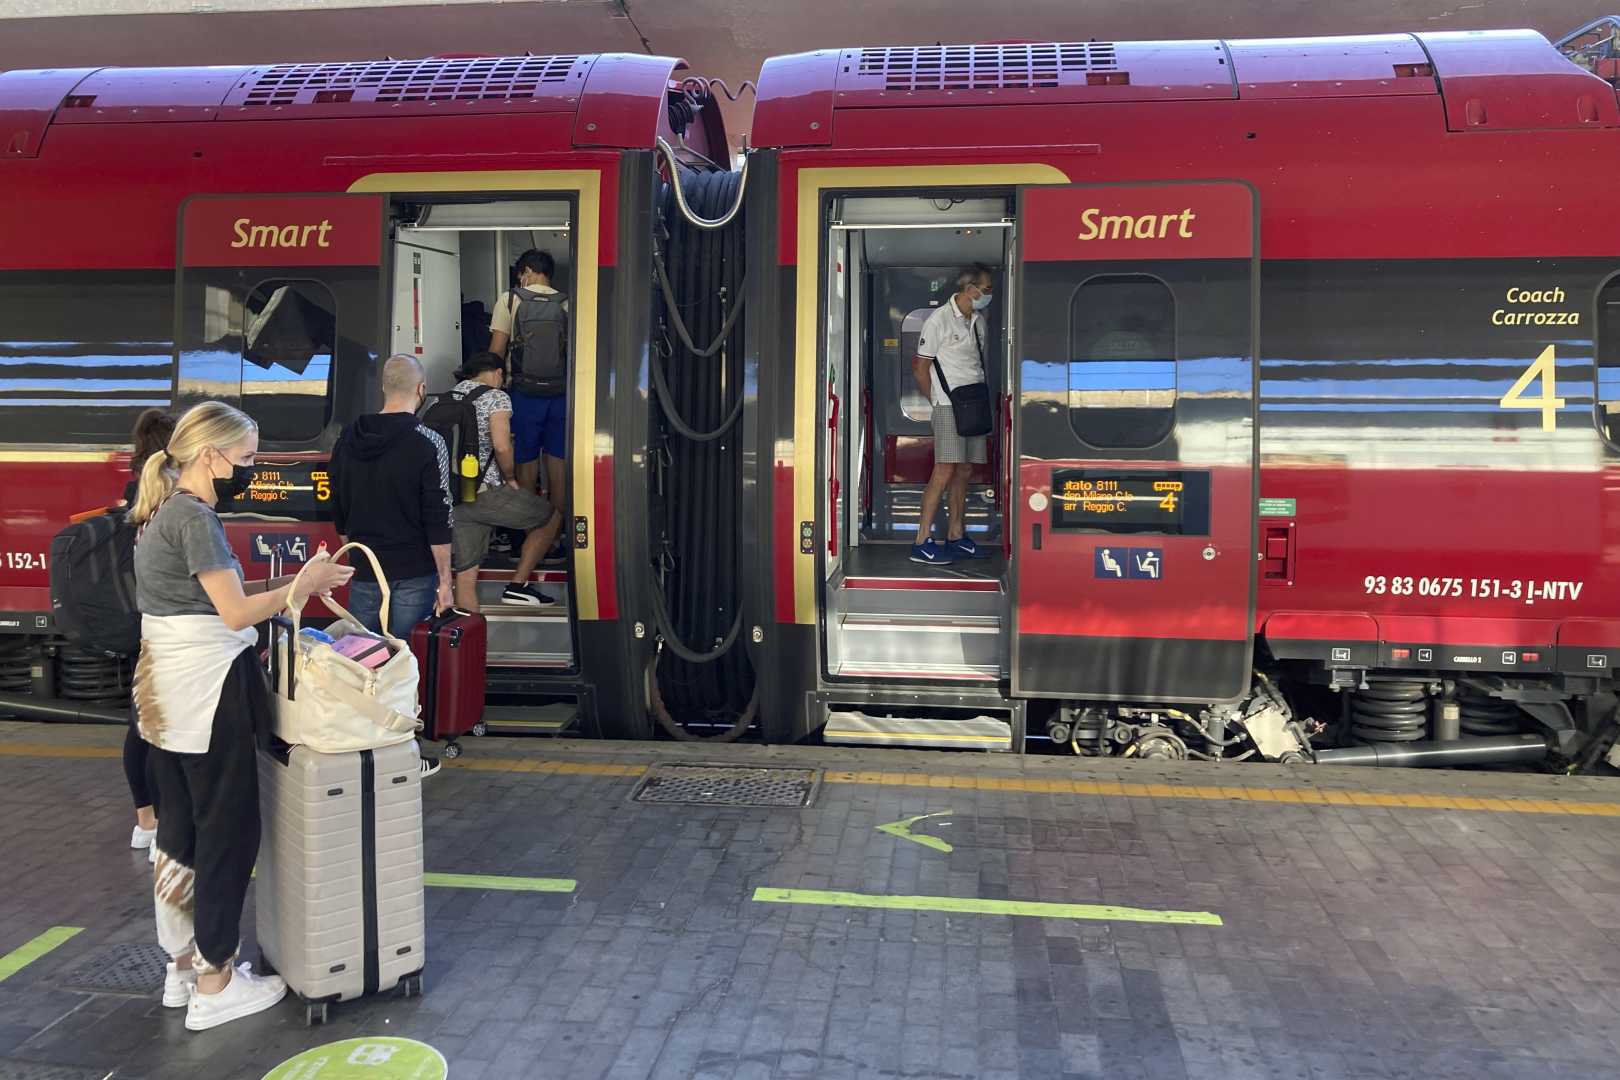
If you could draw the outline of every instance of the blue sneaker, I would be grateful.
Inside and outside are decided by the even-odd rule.
[[[940,547],[932,537],[922,544],[911,547],[910,562],[931,565],[945,565],[956,561],[957,556],[953,554],[949,547]]]
[[[980,550],[972,538],[965,535],[959,539],[948,541],[944,549],[955,559],[975,559],[988,558],[990,553]]]

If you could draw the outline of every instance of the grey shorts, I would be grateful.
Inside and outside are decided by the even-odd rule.
[[[933,404],[931,420],[934,442],[934,463],[963,463],[982,464],[987,463],[987,436],[963,437],[957,433],[953,409],[950,404]]]
[[[540,527],[550,521],[556,510],[543,496],[504,485],[482,491],[473,503],[456,506],[454,512],[452,559],[453,570],[459,572],[479,566],[487,555],[494,528],[506,528],[527,532]]]

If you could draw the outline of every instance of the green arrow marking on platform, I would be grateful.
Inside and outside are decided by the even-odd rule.
[[[904,840],[909,840],[945,853],[949,853],[954,850],[951,844],[937,837],[913,833],[910,826],[926,819],[951,815],[952,811],[948,810],[918,815],[890,823],[876,826],[877,830]]]
[[[277,1066],[264,1076],[263,1080],[446,1080],[448,1072],[447,1062],[441,1053],[429,1045],[409,1039],[389,1037],[368,1037],[340,1041],[305,1051]]]

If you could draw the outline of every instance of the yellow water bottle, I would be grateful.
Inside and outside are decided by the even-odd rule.
[[[470,453],[461,455],[458,467],[460,478],[460,502],[469,503],[475,500],[477,493],[478,470],[476,457]]]

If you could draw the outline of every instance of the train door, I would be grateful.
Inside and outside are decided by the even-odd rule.
[[[1252,189],[1236,182],[1025,188],[1020,194],[1021,236],[1014,457],[1011,686],[1015,696],[1166,703],[1234,700],[1248,691],[1251,664],[1255,567],[1257,219]]]
[[[241,408],[259,424],[260,449],[252,485],[225,516],[227,531],[250,579],[269,577],[273,565],[294,572],[322,540],[335,540],[330,521],[326,452],[342,425],[369,407],[373,397],[381,324],[379,308],[384,206],[381,197],[345,195],[229,196],[195,196],[182,205],[177,294],[177,357],[174,411],[206,399],[224,400]]]
[[[418,356],[427,372],[429,393],[445,392],[457,383],[454,372],[472,352],[489,348],[492,323],[501,327],[499,308],[511,284],[517,258],[532,249],[551,256],[553,286],[566,296],[574,295],[573,204],[569,198],[502,197],[469,193],[435,193],[431,195],[396,197],[393,203],[391,352]],[[552,604],[538,607],[504,603],[503,593],[517,564],[523,535],[512,530],[497,530],[478,577],[478,600],[489,627],[488,657],[498,685],[523,684],[526,674],[542,676],[575,670],[571,583],[564,536],[531,578]],[[556,708],[537,719],[533,709],[492,707],[487,719],[492,730],[552,733],[573,711]]]
[[[967,497],[964,525],[986,556],[945,566],[925,566],[909,561],[934,456],[929,404],[918,390],[912,364],[922,323],[956,294],[956,278],[964,265],[984,264],[1003,288],[1012,225],[1010,192],[987,197],[983,192],[939,191],[908,195],[849,195],[834,199],[829,209],[823,337],[825,423],[819,460],[823,463],[825,548],[821,554],[826,674],[830,678],[995,683],[1006,675],[1004,560],[992,460],[976,465]],[[985,318],[985,375],[998,401],[1007,380],[1001,319],[993,309]],[[935,535],[944,540],[948,511],[942,504],[934,522]]]

